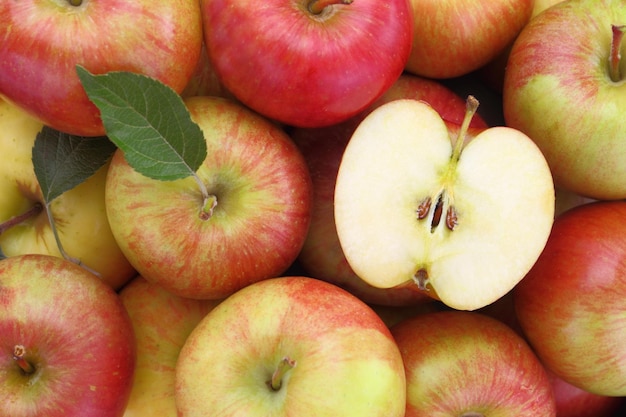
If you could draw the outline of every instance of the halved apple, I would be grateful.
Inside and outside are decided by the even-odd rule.
[[[518,130],[502,126],[486,129],[465,144],[465,132],[478,106],[477,99],[469,96],[466,116],[457,139],[452,143],[446,125],[437,112],[425,102],[408,99],[397,100],[381,106],[367,116],[355,131],[345,151],[338,173],[335,194],[335,219],[340,243],[351,266],[360,277],[373,286],[384,288],[407,285],[428,294],[455,309],[474,310],[492,303],[512,289],[533,265],[545,245],[554,219],[555,195],[553,179],[545,158],[532,140]]]

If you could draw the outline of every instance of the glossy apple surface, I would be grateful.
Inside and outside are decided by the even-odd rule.
[[[131,390],[135,361],[135,342],[133,330],[129,317],[117,294],[94,275],[70,261],[47,255],[24,255],[7,258],[0,261],[0,372],[0,403],[2,407],[0,415],[15,417],[122,417]],[[31,368],[25,371],[13,356],[18,345],[22,347],[22,358]]]
[[[43,124],[17,107],[0,99],[0,150],[3,160],[0,169],[0,225],[31,210],[33,214],[0,234],[0,247],[6,256],[34,253],[61,256],[56,240],[45,210],[43,196],[33,168],[32,149],[38,132],[43,128]],[[118,289],[137,273],[120,249],[111,231],[105,208],[105,186],[108,163],[87,180],[53,200],[51,208],[60,241],[68,255],[79,260],[98,275],[114,289]]]
[[[404,417],[406,390],[402,360],[396,344],[384,322],[364,303],[347,292],[329,283],[311,278],[290,276],[257,282],[231,295],[216,307],[196,326],[181,350],[176,370],[176,402],[180,417],[204,416],[210,414],[224,416],[271,416],[334,417],[338,416],[373,417]]]
[[[390,329],[401,351],[407,376],[407,403],[405,417],[429,416],[448,417],[511,416],[542,417],[555,417],[555,403],[547,373],[524,339],[507,326],[497,320],[475,312],[445,311],[424,314],[404,320]]]
[[[250,0],[202,0],[201,4],[205,30],[205,42],[211,61],[218,76],[228,90],[244,104],[269,118],[292,126],[315,127],[331,125],[345,120],[363,110],[384,93],[402,73],[411,46],[413,21],[409,0],[362,0],[351,2],[320,0],[268,0],[261,2]]]
[[[18,2],[6,1],[0,2],[0,60],[2,67],[0,74],[0,94],[38,118],[46,124],[64,132],[85,136],[99,136],[105,134],[98,110],[89,100],[80,83],[75,69],[76,65],[82,65],[91,72],[99,74],[116,70],[134,71],[156,78],[179,92],[187,85],[200,55],[202,40],[202,25],[198,1],[194,0],[178,0],[162,2],[147,0],[129,2],[122,0],[69,0],[47,1],[28,0]]]
[[[623,330],[626,308],[624,301],[626,294],[626,240],[622,231],[626,225],[626,201],[615,202],[595,202],[576,207],[564,213],[556,219],[551,235],[542,254],[528,274],[514,290],[515,304],[518,320],[527,338],[545,365],[558,376],[570,384],[599,395],[626,396],[626,334]]]
[[[619,60],[619,53],[613,66],[610,59],[613,35],[612,25],[626,25],[626,9],[621,1],[576,0],[559,3],[545,10],[529,22],[514,43],[508,61],[503,90],[503,108],[506,124],[524,132],[536,142],[546,157],[558,186],[584,196],[596,199],[622,199],[626,197],[626,145],[625,137],[626,127],[626,83],[624,79],[624,62]],[[626,41],[616,44],[616,52],[626,53]],[[622,71],[612,71],[614,66]]]
[[[204,217],[202,193],[193,177],[167,182],[148,178],[134,170],[127,162],[120,150],[114,155],[108,173],[105,196],[107,212],[113,233],[123,252],[139,273],[148,281],[156,282],[177,295],[185,297],[220,299],[255,281],[280,275],[294,262],[303,244],[310,223],[311,181],[307,166],[299,150],[284,131],[257,114],[234,102],[220,98],[207,96],[186,99],[192,119],[203,129],[209,154],[197,173],[216,203],[210,216]]]
[[[426,77],[439,79],[457,77],[467,74],[485,65],[505,49],[529,20],[533,9],[533,0],[492,0],[485,2],[470,0],[411,0],[414,17],[414,27],[412,49],[406,67],[409,72]]]
[[[175,366],[182,346],[193,329],[219,301],[211,300],[201,300],[179,297],[167,291],[160,286],[149,282],[139,275],[126,285],[119,293],[120,298],[129,315],[135,333],[137,350],[133,385],[123,417],[143,417],[147,416],[176,417],[177,413],[174,397],[175,387]]]

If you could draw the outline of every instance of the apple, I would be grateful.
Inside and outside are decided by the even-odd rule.
[[[253,283],[228,297],[217,306],[196,326],[183,345],[176,368],[176,403],[180,417],[215,415],[226,417],[232,416],[367,417],[404,417],[406,394],[404,369],[399,350],[387,327],[371,308],[349,293],[327,282],[302,276],[286,276]]]
[[[506,325],[497,320],[475,312],[453,311],[428,313],[405,320],[390,328],[402,355],[406,373],[407,394],[406,417],[428,416],[471,417],[491,416],[544,417],[556,416],[554,398],[546,371],[525,340]]]
[[[188,83],[200,57],[203,34],[198,0],[181,0],[162,2],[143,0],[130,2],[122,0],[68,0],[46,1],[27,0],[18,2],[4,1],[0,3],[0,95],[29,112],[47,125],[67,133],[84,136],[104,136],[104,130],[97,107],[88,99],[76,73],[75,67],[80,64],[91,72],[100,74],[116,70],[133,71],[156,78],[180,93]]]
[[[403,98],[408,98],[427,101],[447,122],[447,126],[454,136],[463,119],[465,111],[465,101],[439,82],[406,73],[401,76],[385,94],[366,110],[339,124],[318,128],[295,128],[290,131],[291,136],[299,147],[308,164],[313,183],[313,204],[311,224],[306,240],[298,258],[301,265],[308,275],[331,282],[344,288],[368,303],[396,306],[416,304],[431,299],[426,295],[408,288],[377,288],[370,285],[357,276],[349,265],[342,251],[336,232],[334,214],[334,191],[337,174],[343,153],[354,131],[365,116],[375,108],[387,102]],[[488,126],[478,114],[472,121],[472,131],[476,133]]]
[[[626,240],[622,232],[626,226],[626,201],[611,202],[599,201],[575,207],[562,214],[555,220],[553,229],[543,252],[529,273],[514,289],[514,299],[518,320],[527,338],[546,367],[568,383],[595,394],[609,396],[626,396],[626,334],[623,330],[626,311],[624,301],[626,294]]]
[[[617,413],[620,407],[626,404],[626,397],[617,397],[605,396],[594,394],[574,386],[568,383],[551,372],[548,373],[551,382],[556,404],[557,416],[560,417],[616,417],[622,415]]]
[[[45,202],[33,167],[32,151],[37,135],[43,127],[42,123],[13,104],[0,99],[0,150],[3,156],[3,162],[0,167],[0,246],[5,256],[33,253],[62,257],[44,206]],[[60,240],[66,253],[97,273],[108,284],[117,290],[137,273],[119,247],[111,231],[105,208],[105,186],[108,163],[85,181],[51,201],[51,210]]]
[[[457,77],[467,74],[482,67],[498,55],[517,35],[531,17],[534,0],[492,0],[488,2],[471,0],[411,0],[414,26],[412,48],[406,64],[406,71],[426,77],[439,79]]]
[[[298,148],[284,131],[261,116],[228,99],[204,96],[187,98],[185,102],[192,118],[203,130],[209,154],[197,173],[208,191],[210,210],[204,210],[203,195],[193,176],[171,182],[149,178],[135,171],[127,162],[120,148],[114,154],[108,171],[105,195],[107,212],[113,233],[127,259],[146,280],[157,283],[178,296],[194,298],[220,299],[253,282],[280,275],[294,262],[303,244],[310,223],[312,192],[311,181],[307,166]]]
[[[344,152],[337,175],[334,214],[339,241],[348,262],[356,274],[371,285],[382,288],[406,286],[426,293],[454,309],[474,310],[490,304],[511,290],[524,276],[539,256],[549,235],[554,216],[555,198],[553,181],[546,161],[534,142],[520,131],[503,126],[486,129],[465,144],[465,131],[479,103],[469,96],[467,114],[454,147],[445,123],[434,109],[426,103],[409,99],[393,101],[375,109],[358,126]]]
[[[138,275],[119,292],[119,296],[130,317],[136,338],[137,354],[133,384],[129,399],[123,417],[142,417],[146,416],[177,417],[177,412],[174,398],[175,386],[175,366],[182,346],[193,329],[220,301],[214,300],[201,300],[179,297],[167,291],[160,286],[149,282]]]
[[[221,82],[242,103],[269,118],[287,125],[306,127],[320,127],[339,123],[362,111],[385,92],[402,73],[411,48],[413,23],[410,0],[295,0],[268,0],[261,2],[250,0],[201,0],[201,6],[205,32],[205,42],[211,63]]]
[[[7,258],[0,261],[0,363],[0,402],[3,416],[20,417],[122,417],[131,390],[135,361],[135,338],[129,317],[117,294],[93,274],[70,261],[49,255],[22,255]]]
[[[626,147],[624,139],[626,128],[626,83],[622,74],[624,65],[620,60],[620,52],[626,52],[626,44],[621,40],[626,29],[626,9],[621,1],[574,0],[559,3],[545,10],[529,22],[514,43],[509,58],[503,88],[503,108],[506,124],[522,131],[535,141],[546,157],[558,186],[586,197],[601,200],[626,199]]]

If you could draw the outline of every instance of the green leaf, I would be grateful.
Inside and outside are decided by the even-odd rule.
[[[84,137],[67,134],[45,126],[36,137],[32,152],[32,158],[35,174],[40,185],[46,204],[49,204],[52,200],[83,182],[91,176],[106,163],[116,149],[115,145],[105,137]]]
[[[127,161],[136,171],[150,178],[161,180],[175,180],[193,175],[200,167],[207,155],[206,143],[202,132],[198,125],[192,121],[189,112],[182,99],[174,90],[157,80],[143,75],[122,71],[109,73],[102,75],[94,75],[78,65],[77,72],[90,100],[99,108],[107,136],[123,151]]]

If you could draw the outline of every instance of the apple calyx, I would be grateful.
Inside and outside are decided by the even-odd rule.
[[[0,224],[0,235],[12,227],[17,225],[30,218],[36,216],[42,212],[44,208],[42,204],[37,201],[34,205],[24,212],[11,218],[8,220]]]
[[[338,4],[349,5],[354,1],[352,0],[313,0],[308,3],[308,11],[312,14],[316,15],[320,15],[327,7]]]
[[[278,364],[271,377],[267,384],[272,391],[278,391],[282,386],[282,382],[285,375],[287,373],[296,366],[296,361],[288,357],[284,357]]]
[[[32,364],[25,359],[26,353],[26,348],[22,345],[14,345],[13,358],[16,363],[23,373],[25,375],[29,375],[34,373],[36,369]]]
[[[620,50],[623,38],[626,31],[626,25],[612,25],[612,35],[611,48],[609,58],[609,73],[610,79],[614,82],[618,82],[622,81],[622,76],[620,70],[621,55]]]

